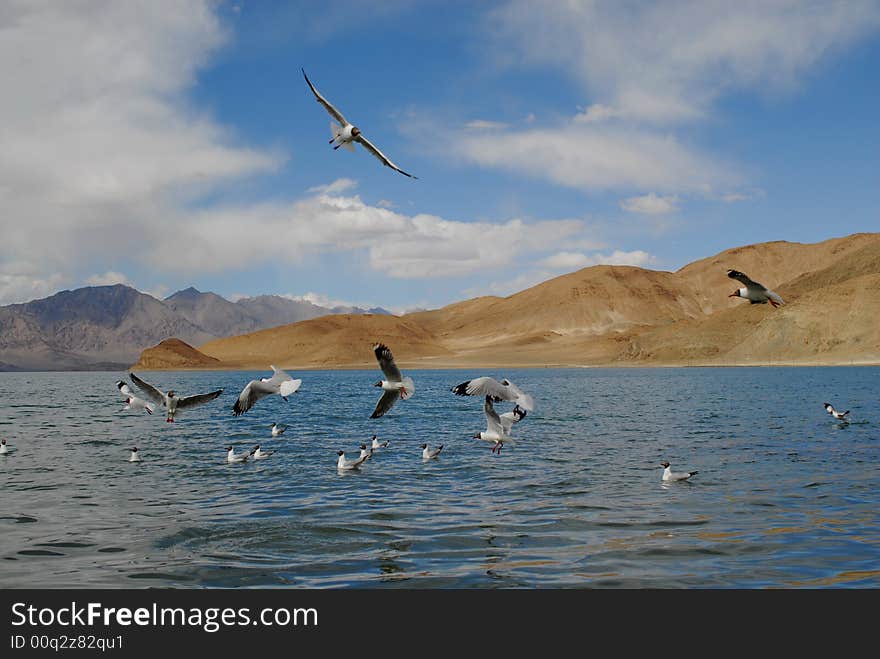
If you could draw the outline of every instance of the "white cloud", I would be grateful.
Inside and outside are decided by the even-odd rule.
[[[585,111],[576,115],[572,120],[576,123],[589,123],[603,121],[620,116],[621,112],[611,107],[597,103],[589,106]]]
[[[94,286],[105,286],[109,285],[122,284],[133,287],[133,285],[127,276],[121,273],[113,271],[108,271],[103,274],[96,274],[89,277],[85,280],[86,284]]]
[[[307,189],[308,192],[312,193],[331,194],[335,194],[351,190],[357,187],[357,181],[347,178],[339,178],[329,184],[316,186]]]
[[[616,114],[641,121],[662,122],[688,120],[704,116],[717,96],[737,88],[790,90],[823,59],[880,28],[880,4],[871,0],[805,3],[786,1],[749,0],[733,3],[722,0],[673,0],[661,3],[580,2],[535,3],[530,0],[511,0],[491,13],[491,32],[499,42],[498,49],[510,58],[510,52],[518,53],[523,63],[558,66],[572,75],[598,103],[595,108],[613,108]]]
[[[679,200],[677,196],[659,196],[653,193],[643,196],[627,198],[621,201],[619,206],[624,210],[630,212],[653,215],[662,215],[677,212],[679,207],[677,205]]]
[[[0,4],[0,83],[5,101],[0,106],[0,195],[8,222],[0,248],[0,262],[15,258],[31,268],[34,291],[51,279],[51,273],[101,269],[106,256],[142,247],[165,217],[178,215],[188,201],[232,180],[277,169],[284,159],[279,153],[237,145],[233,133],[192,107],[187,95],[199,69],[227,38],[209,2],[145,2],[9,3]],[[32,295],[27,285],[14,284],[6,295]]]
[[[0,272],[0,305],[23,302],[46,297],[58,291],[60,287],[68,281],[62,274],[53,274],[46,277],[41,277],[31,272]]]
[[[465,123],[465,128],[472,130],[497,130],[508,127],[506,123],[486,120],[473,120]]]
[[[588,255],[583,253],[562,251],[548,257],[539,262],[540,265],[553,269],[570,271],[596,265],[626,265],[642,267],[656,261],[652,255],[642,250],[628,251],[615,250],[610,254],[593,253]]]

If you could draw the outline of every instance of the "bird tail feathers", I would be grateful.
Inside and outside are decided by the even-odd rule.
[[[405,377],[402,379],[405,392],[401,391],[401,399],[406,400],[414,394],[415,388],[414,381],[409,377]]]
[[[280,392],[281,396],[285,397],[290,395],[294,393],[298,390],[301,385],[302,381],[301,379],[295,379],[291,380],[286,380],[280,384]]]

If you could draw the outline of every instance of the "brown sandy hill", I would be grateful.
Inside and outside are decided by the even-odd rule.
[[[216,368],[221,366],[219,360],[204,354],[190,345],[176,338],[163,340],[157,345],[143,351],[138,362],[131,367],[132,369],[149,370],[168,370],[183,369]]]
[[[505,298],[487,296],[459,302],[440,309],[401,316],[330,316],[207,343],[200,348],[229,368],[264,367],[271,362],[303,367],[376,367],[370,347],[380,340],[390,345],[401,365],[426,367],[463,366],[646,365],[762,363],[880,363],[880,234],[858,234],[814,244],[776,242],[734,248],[691,264],[673,273],[622,266],[595,266],[555,278]],[[779,309],[727,297],[739,284],[725,276],[729,267],[740,270],[780,293],[789,303]]]
[[[227,339],[214,340],[201,346],[202,351],[224,362],[226,367],[264,367],[271,363],[283,363],[291,368],[350,367],[375,368],[376,363],[371,347],[380,340],[392,348],[396,361],[402,365],[411,360],[450,357],[451,353],[443,347],[437,337],[422,326],[407,319],[389,315],[355,315],[343,314],[317,318]]]

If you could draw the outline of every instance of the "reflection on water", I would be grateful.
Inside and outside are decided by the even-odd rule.
[[[302,372],[303,389],[288,402],[266,398],[241,418],[230,414],[236,394],[256,373],[151,373],[149,381],[186,392],[225,387],[219,400],[181,416],[177,423],[121,410],[115,385],[122,373],[0,374],[0,433],[13,449],[0,459],[0,587],[564,587],[877,587],[880,583],[880,441],[880,412],[876,406],[878,368],[652,369],[572,369],[505,371],[414,371],[418,393],[377,421],[368,418],[375,403],[373,371]],[[469,377],[486,374],[510,377],[537,397],[538,406],[514,431],[521,440],[498,457],[470,436],[485,424],[479,399],[452,396],[449,387]],[[336,451],[343,448],[352,458],[374,432],[392,443],[357,471],[336,472]],[[225,446],[246,450],[257,443],[278,453],[257,463],[227,464]],[[821,408],[825,399],[839,400],[852,410],[853,422],[840,425]],[[677,469],[700,472],[684,483],[660,483],[662,459]],[[440,459],[422,462],[419,443],[446,445]],[[283,436],[272,439],[268,428],[273,421],[292,426]],[[144,462],[127,463],[130,446],[138,446]]]

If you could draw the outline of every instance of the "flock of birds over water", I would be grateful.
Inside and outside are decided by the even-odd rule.
[[[500,456],[503,445],[515,443],[512,434],[515,425],[521,422],[535,407],[534,399],[508,379],[497,380],[488,376],[481,376],[453,386],[450,390],[456,395],[482,398],[486,429],[475,433],[472,438],[490,443],[492,453]],[[141,411],[151,415],[159,408],[165,408],[165,421],[171,424],[179,413],[213,401],[223,393],[222,388],[211,392],[182,396],[172,389],[164,392],[133,373],[129,373],[131,380],[145,397],[138,397],[126,381],[120,380],[115,383],[125,402],[121,411]],[[401,373],[388,346],[376,342],[372,349],[384,377],[373,384],[383,392],[369,418],[374,419],[384,416],[398,401],[410,399],[416,391],[413,379]],[[231,410],[234,416],[242,416],[263,398],[278,394],[285,402],[300,389],[303,380],[295,379],[283,370],[270,365],[274,375],[247,382],[235,401]],[[728,270],[727,276],[745,285],[727,296],[747,299],[752,304],[771,304],[774,308],[786,303],[780,296],[737,270]],[[336,466],[339,472],[356,470],[380,451],[388,449],[389,441],[381,441],[374,433],[369,444],[361,443],[358,458],[348,458],[343,450],[338,450]],[[241,463],[270,458],[276,450],[265,450],[258,444],[251,449],[238,452],[231,446],[226,447],[227,463]],[[668,461],[662,461],[662,482],[685,482],[699,472],[695,471],[673,472]],[[850,410],[840,411],[826,401],[823,405],[828,414],[844,424],[849,423]],[[444,446],[431,447],[425,443],[420,445],[422,461],[437,459]],[[274,422],[271,426],[271,436],[278,439],[289,427]],[[129,462],[142,462],[137,446],[130,448]],[[513,410],[500,413],[494,408],[497,403],[513,403]],[[8,441],[4,437],[0,442],[0,456],[9,455]]]
[[[491,443],[493,454],[500,455],[505,443],[515,443],[511,435],[514,426],[523,420],[534,407],[534,399],[508,380],[483,376],[452,386],[452,392],[461,396],[478,396],[484,399],[483,409],[487,430],[474,433],[473,438]],[[166,410],[166,422],[174,422],[178,412],[205,404],[220,396],[223,389],[181,397],[173,390],[164,392],[130,372],[131,380],[147,398],[138,397],[125,380],[119,380],[116,384],[126,403],[124,410],[140,410],[152,415],[158,405]],[[388,167],[410,178],[418,178],[398,167],[314,87],[303,69],[304,78],[311,92],[332,118],[330,126],[332,137],[329,142],[335,151],[341,147],[354,152],[354,143],[358,143]],[[382,343],[373,345],[373,351],[385,378],[375,383],[383,392],[370,418],[381,418],[400,400],[408,400],[416,391],[412,378],[404,376],[396,365],[390,349]],[[303,381],[272,365],[273,376],[248,382],[234,403],[233,414],[238,417],[251,409],[260,399],[277,394],[285,401],[300,388]],[[752,304],[769,304],[775,308],[785,304],[781,296],[737,270],[728,270],[727,276],[744,284],[728,296],[747,299]],[[343,450],[338,451],[337,467],[339,471],[357,470],[379,451],[388,448],[389,442],[380,440],[373,434],[370,446],[361,443],[358,458],[347,458]],[[227,462],[236,463],[269,458],[276,451],[264,450],[259,444],[249,450],[236,452],[233,446],[227,447]],[[699,472],[673,472],[669,463],[665,460],[659,464],[664,468],[661,479],[665,482],[686,481]],[[444,446],[431,447],[422,443],[422,460],[437,459]],[[849,411],[839,412],[827,401],[824,405],[827,412],[837,420],[847,424]],[[511,401],[515,404],[511,411],[499,413],[493,405]],[[273,422],[270,435],[277,439],[287,427]],[[131,447],[129,462],[142,462],[138,447]],[[9,455],[8,441],[4,437],[0,442],[0,456]]]

